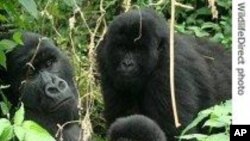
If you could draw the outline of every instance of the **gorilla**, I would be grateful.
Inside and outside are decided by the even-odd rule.
[[[34,121],[41,125],[43,128],[47,129],[52,136],[54,136],[58,129],[57,124],[61,125],[66,122],[79,119],[77,104],[78,104],[78,92],[73,80],[74,75],[72,66],[70,64],[68,59],[49,39],[34,33],[24,32],[22,35],[23,41],[23,45],[19,45],[12,51],[6,54],[7,58],[6,65],[7,63],[7,70],[3,69],[0,70],[0,77],[5,84],[9,84],[10,88],[6,89],[4,92],[11,103],[17,106],[20,100],[24,103],[25,111],[25,119]],[[69,124],[63,131],[63,135],[64,141],[77,141],[80,135],[81,129],[78,124]],[[2,36],[1,39],[8,39],[13,36],[9,34],[8,35]]]
[[[133,115],[127,117],[119,118],[113,123],[112,124],[109,129],[108,134],[109,141],[128,141],[132,140],[139,141],[166,141],[164,133],[156,123],[150,119],[142,115]]]
[[[111,23],[105,36],[103,41],[97,49],[97,60],[98,70],[100,74],[102,93],[104,101],[104,116],[107,122],[108,128],[117,118],[135,114],[141,114],[146,116],[155,121],[161,128],[169,141],[174,141],[176,136],[180,134],[180,131],[192,121],[199,111],[212,105],[217,104],[221,101],[231,98],[231,53],[225,50],[222,46],[204,39],[194,37],[185,35],[179,35],[175,34],[175,81],[177,108],[179,117],[182,127],[177,129],[174,123],[173,113],[171,103],[169,71],[169,31],[167,23],[162,17],[156,14],[153,10],[147,9],[139,10],[132,10],[116,17]]]

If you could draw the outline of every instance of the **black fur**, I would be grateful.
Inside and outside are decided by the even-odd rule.
[[[179,134],[180,130],[175,128],[173,117],[173,113],[171,104],[169,70],[169,31],[168,26],[164,19],[151,10],[146,9],[141,11],[133,10],[116,17],[110,25],[103,41],[97,50],[97,60],[99,71],[101,75],[101,84],[105,107],[104,115],[107,122],[108,128],[117,118],[135,114],[142,114],[156,121],[165,133],[169,141],[174,140],[174,136]],[[205,40],[183,35],[175,35],[175,77],[176,97],[178,113],[182,127],[184,127],[191,122],[199,111],[231,97],[231,53],[224,50],[222,46]],[[140,32],[140,22],[142,27]]]
[[[23,45],[19,45],[12,51],[7,54],[7,70],[1,69],[0,78],[6,84],[10,84],[10,88],[5,91],[5,93],[8,98],[14,105],[18,105],[20,99],[24,103],[25,111],[25,118],[28,120],[34,120],[47,130],[54,136],[58,128],[57,124],[62,124],[68,121],[77,120],[78,118],[78,110],[77,106],[78,102],[78,94],[73,79],[73,70],[67,57],[48,39],[33,33],[23,33]],[[75,141],[73,135],[80,135],[81,127],[76,124],[75,125],[66,126],[64,134],[65,141]],[[31,65],[36,69],[33,69],[25,64],[31,61],[35,53],[35,57]],[[39,42],[39,38],[42,39],[38,52],[36,52]],[[6,38],[11,38],[12,34],[4,37],[2,35],[1,39]]]
[[[109,130],[108,133],[108,137],[109,141],[155,141],[166,141],[165,135],[164,133],[156,123],[150,119],[144,116],[140,115],[132,115],[134,116],[122,117],[124,118],[119,118],[111,125]]]

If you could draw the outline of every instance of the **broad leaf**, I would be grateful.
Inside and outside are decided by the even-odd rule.
[[[5,119],[0,119],[0,126],[1,124],[0,129],[0,141],[7,141],[13,138],[14,136],[13,127],[10,122],[9,120]]]
[[[23,125],[23,129],[24,127],[26,132],[25,137],[25,141],[55,141],[55,139],[44,129],[40,126],[34,122],[32,121],[24,121]]]
[[[34,0],[19,0],[19,4],[20,2],[24,8],[25,7],[28,12],[35,18],[38,19],[39,15],[39,11],[38,13],[36,2],[35,4]]]
[[[0,65],[4,67],[6,70],[6,57],[4,52],[0,50]],[[0,45],[0,47],[1,47],[1,46]]]
[[[15,46],[16,48],[17,44],[17,43],[14,42],[14,41],[6,39],[4,39],[0,41],[0,51],[4,51],[9,52],[13,50]]]
[[[3,115],[7,115],[9,113],[9,109],[6,103],[2,102],[0,102],[0,107],[3,114]],[[1,125],[1,124],[0,123],[0,125]]]
[[[23,102],[20,107],[16,112],[14,116],[14,125],[21,125],[23,123],[24,119],[24,109]]]
[[[20,126],[14,126],[14,132],[19,141],[25,141],[25,135],[26,133],[25,128],[24,128]]]
[[[197,139],[199,141],[203,141],[209,136],[202,134],[189,134],[191,135],[186,135],[179,137],[178,136],[179,140],[185,139],[186,140]]]
[[[13,35],[13,40],[18,44],[23,45],[22,37],[22,33],[20,32],[15,32]]]

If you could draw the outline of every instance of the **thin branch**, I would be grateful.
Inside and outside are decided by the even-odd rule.
[[[131,5],[131,0],[123,0],[122,5],[123,9],[124,7],[124,12],[126,12],[130,9]]]
[[[174,71],[174,33],[175,17],[175,0],[171,0],[171,16],[170,33],[170,87],[171,93],[172,107],[174,116],[175,126],[178,127],[181,125],[179,122],[177,110],[176,106],[175,91]]]
[[[63,131],[64,127],[70,124],[79,123],[81,122],[79,120],[75,120],[73,121],[69,121],[62,124],[63,125],[57,124],[58,129],[55,136],[57,139],[59,136],[59,141],[63,141]]]
[[[34,61],[36,56],[37,56],[39,50],[42,42],[43,40],[48,39],[46,37],[42,37],[38,39],[39,41],[36,48],[35,52],[34,52],[32,57],[30,61],[26,63],[26,66],[28,66],[28,70],[26,74],[26,77],[28,77],[28,73],[29,75],[30,71],[34,71],[35,69],[34,65],[33,64]]]
[[[159,6],[165,3],[166,0],[159,0],[159,1],[155,3],[151,3],[148,5],[153,6]]]
[[[0,90],[9,88],[11,86],[9,85],[0,85]]]
[[[175,2],[175,6],[181,7],[186,9],[190,9],[193,10],[194,8],[194,7],[187,5],[182,4],[178,2]]]
[[[142,36],[142,14],[139,6],[137,6],[138,11],[140,19],[138,20],[140,20],[139,23],[139,32],[138,37],[135,38],[134,41],[135,42],[139,40]]]

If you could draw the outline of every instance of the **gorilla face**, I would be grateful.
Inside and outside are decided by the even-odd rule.
[[[61,115],[59,122],[64,122],[73,119],[77,112],[77,93],[76,88],[73,81],[73,72],[72,68],[69,63],[67,58],[54,46],[52,42],[47,39],[43,38],[40,42],[40,46],[38,45],[40,36],[34,34],[28,33],[24,33],[24,46],[20,47],[16,47],[16,49],[7,55],[8,80],[12,90],[11,94],[16,94],[15,98],[20,98],[24,103],[25,109],[29,111],[39,113],[37,116],[41,114],[48,116],[53,115],[57,116]],[[32,63],[32,67],[26,64],[29,62]]]
[[[137,15],[123,15],[123,17],[117,17],[111,24],[107,33],[102,47],[103,53],[101,56],[106,56],[103,58],[103,62],[106,62],[107,72],[111,76],[115,75],[115,79],[129,82],[140,79],[147,76],[151,74],[156,67],[159,61],[159,56],[161,51],[163,47],[162,44],[166,39],[166,35],[162,35],[158,27],[158,23],[151,19],[155,18],[152,14],[148,16],[142,16],[142,22],[140,22],[140,16],[139,11]],[[128,20],[124,21],[125,17]],[[141,13],[144,14],[149,14],[147,13]]]

